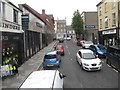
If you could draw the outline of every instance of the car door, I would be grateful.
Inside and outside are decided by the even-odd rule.
[[[78,56],[77,59],[80,65],[81,65],[81,60],[82,56],[80,51],[78,51],[77,56]]]
[[[55,78],[53,82],[53,90],[57,90],[55,89],[59,90],[57,89],[62,90],[63,88],[63,78],[60,78],[60,74],[61,74],[57,69],[55,76]]]

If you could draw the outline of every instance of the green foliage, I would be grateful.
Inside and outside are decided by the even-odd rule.
[[[80,38],[80,36],[83,32],[83,21],[79,12],[79,10],[78,10],[74,12],[72,20],[72,24],[71,24],[73,29],[75,30],[76,36],[79,36]]]

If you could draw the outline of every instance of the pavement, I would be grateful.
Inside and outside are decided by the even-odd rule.
[[[58,41],[54,41],[51,43],[46,47],[41,50],[33,56],[18,68],[19,72],[19,75],[15,75],[6,77],[6,78],[1,80],[0,84],[2,83],[2,85],[1,85],[0,86],[1,86],[3,87],[0,87],[1,88],[3,89],[1,90],[8,90],[9,89],[14,90],[12,89],[16,90],[22,83],[32,71],[35,71],[40,69],[43,61],[44,53],[49,50],[52,50],[55,44],[56,46],[57,42]]]

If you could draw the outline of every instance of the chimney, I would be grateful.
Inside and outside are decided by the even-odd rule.
[[[45,14],[45,9],[42,9],[42,14]]]

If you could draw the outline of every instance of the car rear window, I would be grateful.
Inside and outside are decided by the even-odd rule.
[[[56,58],[56,55],[45,55],[45,59],[52,59]]]

